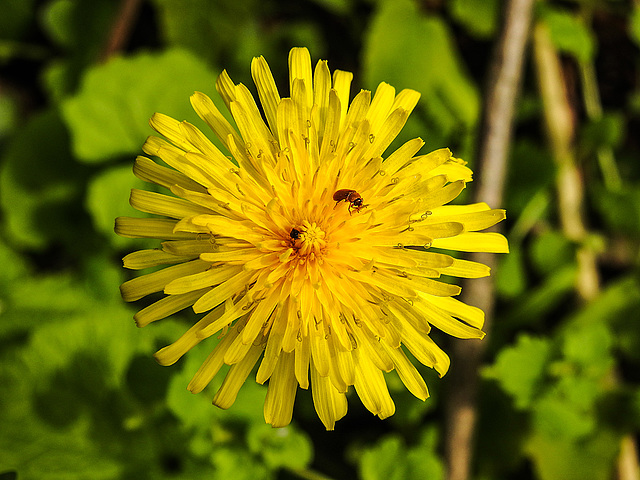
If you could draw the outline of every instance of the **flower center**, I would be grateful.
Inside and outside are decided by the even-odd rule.
[[[300,237],[298,242],[296,242],[299,246],[298,255],[301,257],[300,260],[305,260],[310,256],[311,260],[321,255],[326,247],[325,234],[321,227],[314,222],[312,223],[305,220],[300,228]]]

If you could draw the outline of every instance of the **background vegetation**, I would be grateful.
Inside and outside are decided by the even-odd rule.
[[[123,304],[117,287],[129,274],[121,269],[120,257],[146,244],[113,235],[113,218],[136,214],[127,204],[129,188],[137,185],[130,168],[150,130],[146,119],[157,111],[201,125],[187,99],[195,89],[215,96],[214,78],[225,67],[233,79],[253,88],[249,68],[252,56],[265,55],[285,96],[289,47],[307,45],[314,59],[328,59],[331,67],[355,72],[354,89],[374,89],[380,81],[421,91],[422,99],[400,139],[423,137],[426,151],[447,146],[474,165],[491,52],[499,33],[505,2],[494,0],[143,0],[2,0],[0,34],[0,479],[217,479],[360,478],[365,480],[445,477],[444,443],[447,376],[441,380],[425,369],[432,397],[423,404],[388,377],[398,413],[384,422],[373,417],[352,396],[348,415],[333,432],[325,432],[315,413],[308,392],[300,391],[291,427],[272,430],[261,418],[265,389],[249,380],[229,412],[210,406],[211,392],[195,396],[186,391],[188,380],[210,349],[205,343],[172,368],[156,366],[151,353],[175,339],[192,320],[188,312],[137,331],[131,318],[137,307]],[[513,252],[501,258],[496,277],[497,306],[482,369],[473,475],[476,479],[614,479],[621,446],[632,447],[640,425],[640,249],[640,2],[628,0],[548,1],[536,4],[533,23],[545,33],[532,44],[560,58],[561,74],[550,83],[564,90],[565,121],[553,123],[547,95],[536,80],[551,74],[543,60],[528,49],[509,162],[504,204],[510,219],[503,225]],[[574,212],[562,200],[578,191]],[[565,128],[564,156],[558,152],[560,129]],[[577,175],[565,179],[567,162]],[[435,335],[444,346],[457,341]],[[566,223],[578,219],[580,233]]]

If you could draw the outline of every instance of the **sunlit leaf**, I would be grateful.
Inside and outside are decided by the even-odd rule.
[[[486,378],[496,379],[503,390],[513,397],[516,407],[523,409],[528,408],[535,400],[541,388],[547,365],[550,359],[551,351],[551,346],[548,340],[541,338],[535,338],[523,334],[518,337],[515,345],[503,348],[499,353],[494,364],[484,369],[483,374]]]
[[[592,317],[591,321],[587,324],[580,325],[570,324],[569,328],[565,332],[564,338],[563,353],[567,360],[574,363],[582,369],[584,374],[589,374],[597,377],[602,375],[612,367],[613,361],[611,351],[613,340],[610,330],[604,322],[598,322],[597,319]]]
[[[549,8],[544,10],[544,19],[549,28],[551,39],[555,46],[562,52],[573,55],[579,62],[587,62],[592,60],[596,50],[595,39],[593,34],[578,16],[562,10]]]
[[[595,427],[595,418],[587,413],[576,408],[573,404],[555,396],[548,396],[537,400],[533,408],[533,421],[535,430],[550,438],[563,438],[567,440],[577,438],[583,437],[592,432]]]
[[[257,459],[243,448],[225,448],[216,448],[211,457],[213,463],[216,469],[216,478],[224,479],[251,480],[266,480],[271,478],[270,472],[264,465],[257,461]]]
[[[630,36],[637,45],[640,46],[640,5],[634,3],[632,13],[630,16],[629,29]]]
[[[105,64],[89,69],[84,78],[79,93],[65,101],[62,106],[63,117],[71,132],[73,153],[81,160],[88,162],[102,162],[121,155],[132,155],[141,151],[141,146],[148,135],[153,133],[147,122],[153,113],[161,112],[180,120],[186,119],[201,126],[202,124],[191,107],[189,100],[194,91],[209,91],[214,102],[223,103],[212,92],[216,76],[202,61],[184,50],[170,50],[159,54],[141,54],[125,58],[114,58]]]
[[[122,248],[140,244],[140,240],[127,238],[119,236],[114,233],[114,219],[119,216],[139,216],[139,212],[129,205],[129,194],[132,188],[141,188],[145,185],[142,181],[135,178],[131,169],[131,164],[109,168],[102,171],[90,181],[87,194],[86,205],[91,216],[96,230],[114,246]]]
[[[14,99],[7,95],[0,96],[0,140],[3,139],[9,135],[15,126],[18,112],[17,109],[17,103]]]
[[[431,480],[439,480],[444,478],[444,470],[441,462],[435,453],[437,435],[434,429],[426,429],[423,434],[419,445],[409,449],[398,435],[389,435],[381,439],[371,448],[366,449],[359,459],[360,475],[363,480],[400,480],[408,478],[427,478]]]
[[[220,428],[215,425],[215,420],[221,416],[221,410],[211,404],[211,396],[208,390],[204,393],[194,394],[188,391],[186,387],[197,370],[208,354],[213,349],[213,345],[206,345],[206,340],[204,345],[200,344],[181,360],[182,368],[179,373],[159,365],[153,367],[164,370],[166,375],[170,375],[170,379],[166,399],[168,407],[176,417],[180,420],[182,425],[197,435],[198,430],[209,433],[213,429]],[[223,376],[221,375],[212,381],[212,386],[219,387],[222,383]],[[208,445],[209,453],[212,445]]]
[[[537,476],[541,480],[610,480],[619,446],[619,436],[608,430],[602,429],[595,435],[580,442],[567,441],[564,436],[550,436],[543,434],[535,434],[528,443],[527,451],[533,461]]]
[[[262,458],[265,464],[271,469],[287,468],[294,470],[306,468],[312,459],[313,449],[310,439],[301,431],[292,426],[276,429],[264,423],[256,423],[251,426],[247,434],[247,445],[252,453]]]

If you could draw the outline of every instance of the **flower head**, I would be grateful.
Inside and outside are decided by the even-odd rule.
[[[228,409],[256,363],[256,381],[269,384],[264,407],[265,420],[274,426],[287,425],[291,420],[296,390],[310,388],[317,413],[328,430],[347,412],[347,391],[352,386],[367,409],[384,419],[396,411],[383,374],[395,370],[408,390],[423,401],[429,396],[426,384],[406,353],[443,375],[449,367],[449,357],[428,337],[432,326],[458,338],[482,338],[483,311],[454,299],[460,287],[437,280],[442,275],[470,278],[489,275],[489,267],[443,254],[439,250],[507,252],[507,240],[499,234],[477,232],[505,219],[505,212],[483,205],[449,206],[471,179],[471,171],[446,148],[418,156],[423,140],[410,140],[384,159],[382,155],[404,125],[420,94],[381,83],[374,94],[362,89],[349,104],[351,73],[337,70],[331,75],[326,61],[319,61],[313,70],[308,50],[294,47],[289,56],[290,98],[281,98],[265,59],[254,58],[251,68],[264,116],[246,86],[234,84],[225,71],[215,84],[238,128],[231,125],[205,94],[197,92],[190,98],[194,108],[232,155],[226,156],[195,126],[156,113],[149,123],[163,138],[151,136],[143,146],[144,153],[161,158],[168,167],[141,156],[136,159],[134,171],[139,178],[169,189],[170,195],[133,190],[130,203],[138,210],[164,218],[118,218],[115,231],[122,236],[164,239],[161,249],[137,251],[123,258],[125,267],[135,269],[161,265],[170,266],[122,284],[123,299],[133,301],[159,291],[167,295],[134,315],[139,327],[189,307],[204,316],[175,342],[154,354],[160,365],[171,365],[199,342],[215,335],[219,340],[188,386],[191,392],[201,392],[225,364],[231,366],[212,403]]]

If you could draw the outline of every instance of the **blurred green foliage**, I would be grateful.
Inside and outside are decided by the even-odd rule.
[[[122,304],[117,286],[128,277],[118,259],[135,248],[156,246],[150,242],[115,237],[113,218],[134,213],[127,203],[129,188],[139,186],[131,173],[132,162],[150,131],[147,118],[157,111],[203,126],[190,108],[189,95],[199,89],[218,102],[213,81],[222,69],[251,88],[250,57],[265,55],[284,96],[287,92],[287,53],[292,45],[308,46],[314,59],[328,58],[330,67],[354,71],[354,88],[375,89],[380,81],[421,91],[422,99],[396,144],[418,135],[426,141],[425,151],[447,146],[473,165],[491,50],[499,32],[505,3],[497,0],[284,0],[149,0],[141,3],[118,55],[106,48],[122,10],[114,0],[5,0],[0,17],[0,437],[0,478],[39,479],[194,479],[357,478],[363,479],[444,478],[442,413],[448,398],[439,390],[448,381],[424,370],[432,396],[424,404],[412,397],[392,374],[388,380],[398,413],[384,422],[374,419],[351,397],[350,412],[333,433],[323,431],[307,391],[299,391],[293,424],[281,430],[265,426],[261,413],[266,388],[248,380],[229,412],[210,406],[211,391],[223,380],[219,374],[209,391],[193,396],[184,387],[212,347],[202,343],[170,370],[156,365],[150,355],[182,333],[193,319],[188,312],[136,331],[132,318],[136,307]],[[576,121],[575,150],[584,180],[589,233],[586,242],[597,251],[603,292],[586,305],[576,298],[578,244],[562,233],[555,182],[556,168],[542,129],[543,107],[530,62],[526,64],[522,95],[519,101],[504,205],[510,218],[505,225],[513,253],[503,257],[495,277],[499,300],[482,379],[475,479],[612,479],[622,436],[640,431],[640,280],[639,274],[640,178],[638,131],[640,120],[640,7],[637,2],[614,0],[548,1],[537,4],[535,21],[547,24],[553,44],[562,55]],[[601,114],[590,113],[584,72],[594,71]],[[622,180],[620,186],[605,181],[613,168]]]

